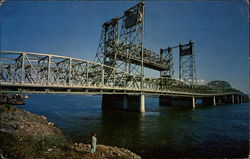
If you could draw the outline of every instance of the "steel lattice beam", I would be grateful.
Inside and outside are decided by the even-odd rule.
[[[143,93],[148,94],[162,95],[162,94],[186,96],[204,96],[232,94],[232,93],[244,95],[243,93],[235,89],[230,88],[224,89],[216,89],[204,86],[196,86],[188,85],[178,80],[163,77],[161,78],[152,78],[136,76],[110,66],[102,64],[84,60],[56,55],[35,53],[8,51],[0,51],[0,81],[1,91],[9,92],[14,91],[23,91],[43,93],[53,92],[66,93],[70,92],[75,93],[92,93],[103,94],[107,93],[119,94],[123,93],[128,94],[132,93],[137,94]],[[140,88],[141,82],[143,79],[143,89]]]

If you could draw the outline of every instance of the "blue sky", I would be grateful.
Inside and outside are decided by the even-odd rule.
[[[212,80],[225,80],[231,83],[234,88],[237,88],[247,93],[249,92],[249,85],[248,58],[249,54],[248,5],[245,1],[187,1],[183,2],[177,1],[145,1],[145,47],[159,53],[159,48],[164,48],[193,40],[195,44],[196,67],[198,79],[205,80],[206,83]],[[6,1],[1,7],[1,50],[25,51],[30,52],[48,53],[79,58],[93,61],[99,40],[101,31],[101,25],[106,21],[116,16],[121,16],[126,9],[138,3],[135,1],[123,1],[119,2],[111,1],[75,1],[71,2],[53,1],[36,2],[22,1]],[[178,73],[178,58],[176,49],[174,63],[175,72]],[[149,76],[159,76],[154,72],[149,72]]]

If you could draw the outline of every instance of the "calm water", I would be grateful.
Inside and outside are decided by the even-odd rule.
[[[59,127],[75,142],[86,142],[93,131],[97,133],[98,141],[101,144],[112,145],[127,148],[139,154],[144,158],[188,157],[248,157],[249,151],[249,103],[244,103],[232,105],[222,105],[214,107],[198,107],[194,109],[185,107],[160,107],[158,104],[158,98],[146,97],[146,113],[142,114],[134,112],[116,111],[102,111],[101,104],[102,96],[59,95],[49,94],[44,95],[38,94],[29,94],[30,98],[26,100],[26,105],[21,107],[34,113],[47,116],[49,120],[53,122]]]

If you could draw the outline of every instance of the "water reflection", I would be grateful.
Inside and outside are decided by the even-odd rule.
[[[123,147],[132,148],[136,148],[136,145],[140,144],[142,137],[144,129],[143,122],[144,115],[140,113],[130,112],[121,111],[117,110],[103,110],[102,113],[100,134],[101,142],[104,144],[108,144]]]

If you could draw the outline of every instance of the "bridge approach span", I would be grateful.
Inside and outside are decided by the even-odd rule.
[[[230,96],[235,95],[248,101],[248,96],[236,89],[218,89],[200,86],[187,85],[180,81],[168,78],[155,78],[136,76],[124,71],[102,64],[80,59],[62,56],[48,54],[13,51],[1,51],[0,62],[0,80],[1,92],[22,92],[45,93],[64,93],[87,94],[99,94],[122,95],[132,95],[136,96],[143,95],[156,95],[165,96],[197,98],[223,96]]]

